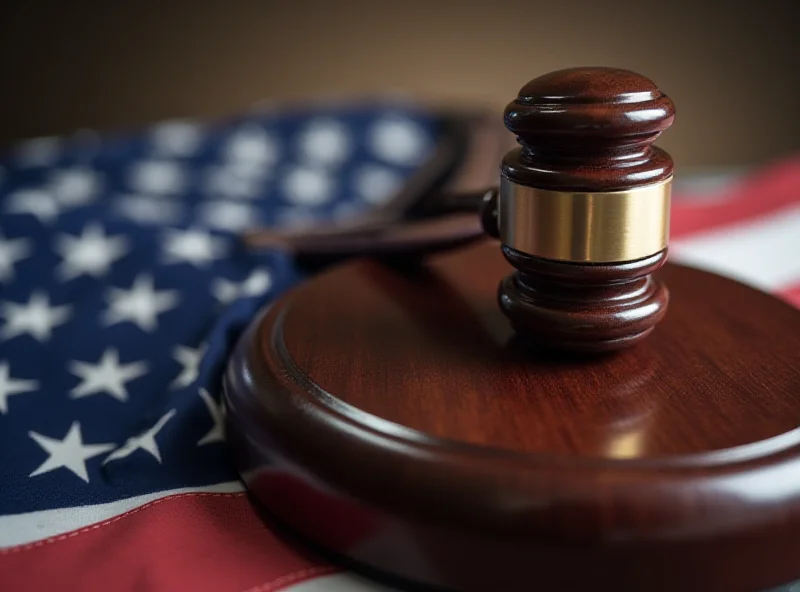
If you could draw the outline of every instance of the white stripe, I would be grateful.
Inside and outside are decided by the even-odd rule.
[[[187,488],[163,491],[124,499],[102,504],[41,511],[12,515],[0,516],[0,548],[9,547],[33,542],[82,528],[114,517],[153,501],[176,494],[201,492],[227,493],[244,491],[241,482],[235,481],[205,487]]]
[[[800,205],[795,205],[769,215],[680,240],[670,241],[670,260],[729,277],[762,290],[770,292],[800,282]]]
[[[316,578],[285,588],[286,592],[400,592],[395,588],[391,588],[363,578],[351,573],[345,572]]]
[[[716,170],[683,171],[673,182],[672,194],[674,203],[708,203],[723,202],[729,199],[728,189],[732,189],[750,174],[750,170],[743,168],[725,168]],[[688,195],[692,199],[685,199],[684,194]]]

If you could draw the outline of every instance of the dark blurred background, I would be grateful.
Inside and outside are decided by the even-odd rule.
[[[607,65],[633,69],[653,79],[677,103],[677,122],[660,143],[672,153],[678,167],[706,167],[751,165],[778,158],[800,148],[798,23],[792,1],[732,2],[728,0],[681,2],[575,0],[542,2],[533,0],[319,1],[314,0],[199,2],[29,2],[8,2],[0,20],[1,74],[0,145],[26,137],[67,133],[83,128],[101,130],[131,127],[173,117],[218,118],[244,110],[261,101],[325,100],[391,92],[445,104],[480,104],[500,112],[527,80],[554,69],[580,65]]]

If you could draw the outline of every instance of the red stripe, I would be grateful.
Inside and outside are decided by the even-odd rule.
[[[800,283],[796,284],[797,285],[787,287],[781,290],[777,295],[796,307],[800,308]]]
[[[218,494],[197,493],[179,495],[161,499],[104,522],[31,544],[0,550],[0,581],[3,589],[18,591],[62,590],[103,591],[145,590],[158,592],[180,590],[227,592],[269,592],[337,570],[310,556],[305,556],[280,540],[264,526],[245,494]]]
[[[682,238],[689,235],[767,215],[789,205],[800,202],[800,158],[792,158],[763,168],[731,187],[726,187],[716,195],[693,196],[689,193],[675,194],[672,204],[670,225],[671,229],[671,239]]]

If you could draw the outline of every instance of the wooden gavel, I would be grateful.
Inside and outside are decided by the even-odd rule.
[[[504,111],[505,126],[516,135],[521,146],[507,154],[502,163],[499,187],[469,194],[429,196],[412,220],[378,217],[340,228],[288,233],[256,231],[245,238],[252,247],[281,246],[306,259],[367,255],[378,257],[420,257],[464,245],[487,235],[499,239],[504,256],[518,271],[500,284],[498,302],[516,330],[532,342],[551,348],[579,352],[613,351],[634,345],[647,336],[666,313],[669,297],[665,286],[651,277],[666,261],[673,162],[668,153],[651,145],[674,120],[674,103],[647,78],[621,69],[581,68],[552,73],[530,81]]]

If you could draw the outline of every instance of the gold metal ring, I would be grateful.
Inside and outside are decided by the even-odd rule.
[[[669,234],[669,218],[672,177],[658,183],[623,191],[582,193],[551,191],[516,184],[503,176],[501,180],[498,210],[500,240],[506,245],[529,255],[550,259],[575,262],[605,263],[637,260],[654,254],[667,247]]]

